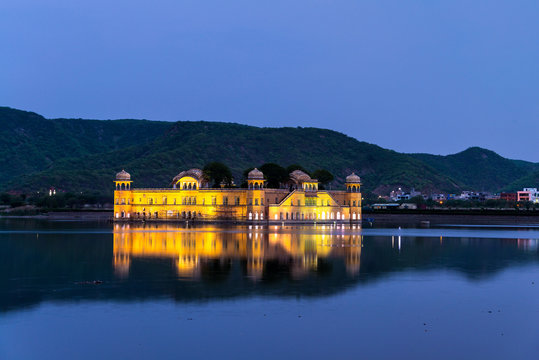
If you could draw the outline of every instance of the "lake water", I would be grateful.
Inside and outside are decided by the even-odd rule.
[[[268,359],[342,358],[391,359],[398,358],[421,359],[539,359],[539,228],[442,227],[426,229],[404,228],[352,228],[344,226],[235,227],[166,225],[128,226],[83,222],[42,222],[30,220],[1,220],[0,225],[0,359],[207,359],[211,358]]]

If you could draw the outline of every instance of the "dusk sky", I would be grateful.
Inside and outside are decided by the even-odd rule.
[[[359,1],[289,1],[235,1],[176,0],[133,1],[17,0],[0,2],[0,105],[37,112],[49,118],[68,117],[100,119],[141,118],[156,120],[201,120],[235,122],[259,126],[309,126],[333,129],[359,139],[402,152],[454,153],[471,146],[487,147],[507,157],[539,162],[539,1],[470,1]]]

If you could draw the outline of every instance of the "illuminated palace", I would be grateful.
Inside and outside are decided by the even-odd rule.
[[[337,191],[329,190],[319,190],[319,182],[304,172],[296,170],[291,173],[287,182],[279,189],[267,188],[263,173],[256,168],[248,173],[247,188],[210,188],[200,169],[191,169],[180,173],[173,179],[170,188],[133,188],[130,174],[123,170],[116,175],[114,198],[114,221],[174,220],[218,221],[223,220],[251,222],[329,222],[361,222],[361,206],[360,177],[354,174],[347,176],[345,185],[346,190]]]

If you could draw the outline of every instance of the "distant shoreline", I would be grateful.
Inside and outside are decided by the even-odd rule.
[[[529,214],[509,214],[505,213],[499,214],[490,214],[492,213],[479,214],[471,212],[469,213],[448,213],[443,214],[437,213],[368,213],[363,215],[363,223],[367,225],[371,219],[373,226],[387,226],[403,224],[409,225],[426,226],[428,221],[428,226],[444,225],[448,224],[471,225],[539,225],[539,213],[531,215]]]
[[[107,221],[112,219],[113,215],[113,211],[99,211],[92,210],[88,211],[53,211],[35,215],[0,215],[0,219],[27,219],[50,220],[70,220],[93,221]]]
[[[468,211],[462,210],[457,211],[445,210],[433,212],[423,210],[414,212],[407,211],[399,212],[385,212],[381,211],[373,212],[367,212],[363,214],[363,225],[368,226],[414,225],[421,226],[428,225],[433,226],[446,224],[477,225],[492,225],[535,224],[539,225],[539,211],[522,211],[516,212],[512,211],[508,212],[502,210],[498,211],[492,210],[483,212],[472,210]],[[111,221],[113,218],[113,211],[94,211],[56,211],[35,215],[16,215],[10,216],[0,215],[0,219],[29,219],[59,221],[63,220],[80,221]],[[293,223],[287,223],[288,226]]]

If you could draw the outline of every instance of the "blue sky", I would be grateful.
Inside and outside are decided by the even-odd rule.
[[[310,126],[334,129],[359,139],[402,152],[454,153],[471,146],[487,147],[507,157],[539,161],[537,140],[539,132],[539,1],[409,1],[401,0],[361,1],[274,0],[270,1],[174,0],[132,1],[18,0],[0,2],[0,105],[38,112],[47,117],[75,117],[100,119],[141,118],[160,120],[202,120],[236,122],[260,126]]]

